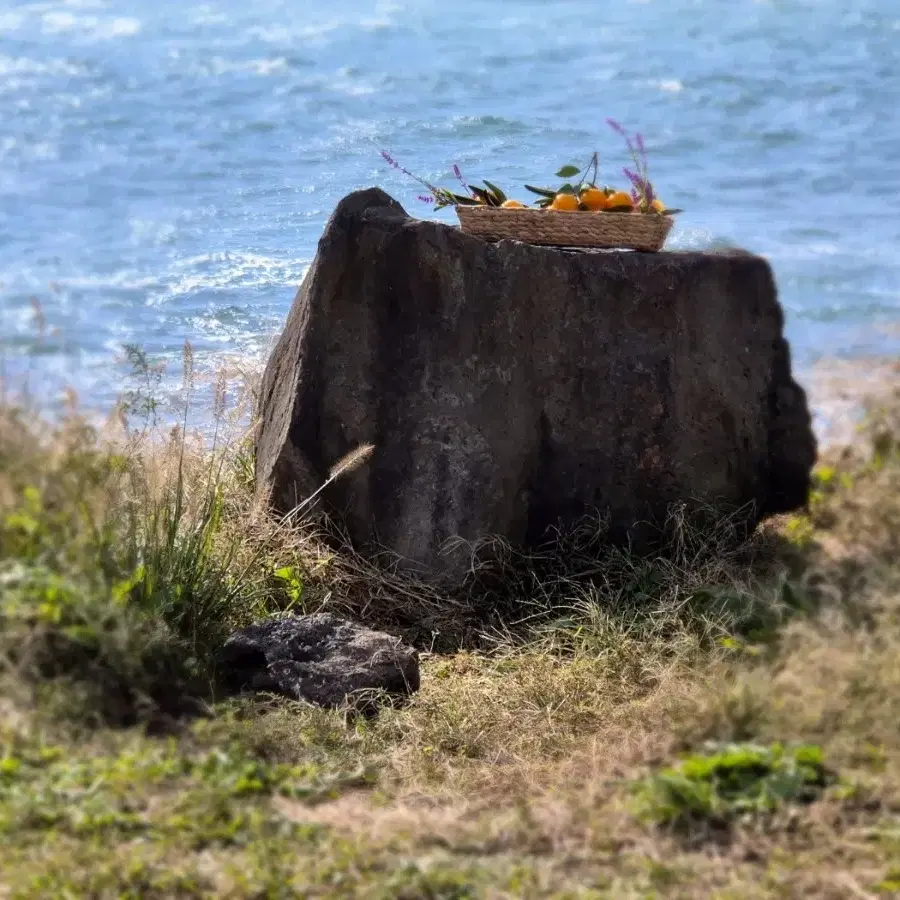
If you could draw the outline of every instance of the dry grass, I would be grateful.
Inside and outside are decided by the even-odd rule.
[[[700,530],[674,509],[668,554],[643,560],[603,545],[602,523],[591,523],[527,560],[495,541],[475,554],[472,579],[452,598],[332,548],[314,530],[271,519],[253,495],[242,410],[230,420],[222,402],[215,443],[185,440],[183,428],[162,440],[135,424],[109,441],[73,415],[57,427],[41,428],[13,408],[0,409],[0,647],[5,660],[0,718],[0,839],[5,849],[0,883],[11,896],[161,896],[458,898],[479,897],[880,897],[900,894],[900,491],[900,396],[883,408],[853,447],[822,460],[810,512],[772,522],[750,543],[736,547],[727,522]],[[272,699],[215,703],[213,650],[227,628],[267,611],[328,608],[401,633],[423,650],[423,688],[411,703],[367,720]],[[747,767],[736,798],[666,774],[682,757],[702,768],[724,746],[744,755],[783,744],[820,748],[829,782],[805,799],[776,771],[772,796],[748,805],[762,775]],[[670,818],[642,813],[634,792],[645,784],[673,805]],[[207,716],[184,719],[188,695]]]

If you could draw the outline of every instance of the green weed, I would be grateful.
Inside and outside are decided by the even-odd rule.
[[[774,812],[786,804],[810,802],[820,796],[832,777],[825,767],[821,748],[811,745],[788,748],[775,744],[765,747],[748,744],[731,744],[703,753],[690,754],[675,766],[653,774],[639,782],[634,789],[637,813],[643,819],[658,825],[685,828],[699,823],[724,827],[739,821]]]

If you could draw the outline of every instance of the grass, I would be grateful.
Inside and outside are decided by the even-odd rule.
[[[311,526],[272,519],[254,496],[246,408],[225,408],[230,391],[223,376],[210,389],[217,430],[203,442],[188,434],[187,421],[159,437],[152,365],[135,352],[131,359],[141,377],[113,428],[93,429],[73,410],[54,425],[7,401],[0,413],[0,897],[42,897],[655,898],[886,897],[900,894],[900,395],[876,411],[855,445],[822,458],[809,511],[769,523],[751,541],[736,545],[728,521],[701,528],[673,508],[668,553],[647,559],[604,546],[602,522],[591,522],[527,559],[497,541],[476,549],[471,581],[450,597],[330,547]],[[410,703],[367,719],[272,698],[228,699],[220,691],[214,653],[228,630],[261,615],[286,608],[309,611],[326,608],[402,635],[422,650],[423,687]],[[200,395],[186,355],[184,395]]]

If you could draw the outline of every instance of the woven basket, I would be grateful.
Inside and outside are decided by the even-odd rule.
[[[673,224],[671,216],[645,213],[617,212],[558,211],[522,208],[505,209],[480,206],[455,206],[462,231],[489,240],[510,239],[533,244],[574,247],[623,248],[647,251],[660,251]]]

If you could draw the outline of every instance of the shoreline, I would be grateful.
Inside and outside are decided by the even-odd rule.
[[[900,356],[873,354],[848,358],[824,357],[807,366],[792,366],[793,377],[805,392],[819,451],[852,444],[868,408],[885,400],[900,386]],[[189,421],[195,431],[205,434],[213,424],[205,397],[224,378],[230,399],[245,407],[247,397],[256,391],[277,336],[270,335],[264,356],[245,355],[225,350],[197,361],[193,374],[192,399]],[[80,393],[77,380],[66,381],[52,372],[34,370],[29,365],[24,373],[10,373],[8,357],[5,369],[0,368],[0,403],[15,403],[26,397],[43,414],[52,418],[74,408],[96,425],[106,422],[115,414],[116,402],[94,402]],[[179,424],[183,418],[184,387],[181,380],[182,358],[172,356],[163,360],[165,374],[154,386],[160,425]],[[148,384],[140,385],[111,361],[111,372],[116,374],[120,400],[135,385],[145,392]]]
[[[819,443],[819,450],[852,444],[865,415],[866,409],[888,399],[900,385],[900,358],[872,356],[852,359],[830,358],[819,360],[808,370],[795,373],[795,378],[807,392],[807,400],[813,419],[813,428]]]

